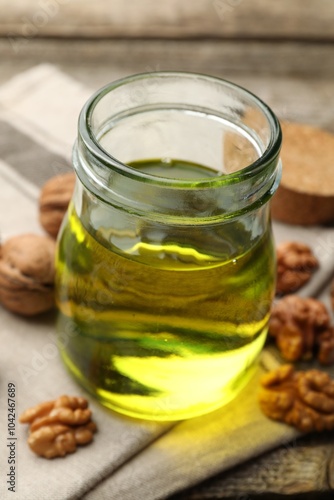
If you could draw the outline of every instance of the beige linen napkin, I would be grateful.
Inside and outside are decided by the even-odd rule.
[[[296,437],[298,433],[284,425],[269,421],[259,411],[256,400],[259,375],[267,368],[277,365],[275,357],[268,350],[254,377],[238,398],[225,407],[209,415],[176,424],[147,422],[124,417],[106,409],[89,397],[99,430],[92,444],[63,459],[48,461],[35,456],[26,446],[27,428],[16,423],[17,478],[16,485],[16,498],[24,500],[64,500],[84,498],[88,500],[112,499],[129,500],[152,500],[163,499],[174,492],[192,485],[205,478]],[[46,178],[68,169],[72,145],[76,136],[76,124],[79,111],[91,92],[53,66],[42,65],[21,74],[0,88],[0,234],[2,239],[21,232],[41,232],[37,219],[38,188]],[[16,384],[17,416],[27,407],[62,394],[85,394],[65,371],[57,353],[53,313],[27,320],[0,309],[0,417],[1,452],[0,457],[0,499],[12,498],[13,494],[7,490],[5,478],[8,469],[6,441],[7,437],[7,386],[10,381]],[[312,230],[275,224],[277,240],[294,239],[309,242],[322,263],[321,271],[301,293],[318,293],[333,272],[334,229],[319,228]]]

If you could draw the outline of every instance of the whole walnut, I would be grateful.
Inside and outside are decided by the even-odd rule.
[[[334,310],[334,280],[332,280],[330,288],[330,299],[332,310]]]
[[[0,303],[9,310],[16,313],[28,316],[34,315],[51,309],[54,305],[54,285],[55,269],[54,265],[55,253],[55,244],[54,240],[47,236],[43,236],[32,234],[26,234],[9,238],[0,248]]]
[[[61,224],[73,194],[75,183],[75,174],[72,172],[60,175],[59,175],[52,178],[44,185],[41,191],[39,202],[40,210],[40,222],[42,226],[49,235],[55,238],[57,235]]]

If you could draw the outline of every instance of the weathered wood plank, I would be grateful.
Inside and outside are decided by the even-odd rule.
[[[0,38],[0,60],[4,63],[7,59],[11,64],[20,62],[45,60],[57,63],[68,62],[76,66],[93,65],[101,69],[109,70],[113,67],[119,67],[131,72],[142,71],[152,71],[166,69],[210,72],[223,75],[224,73],[245,74],[251,76],[269,76],[273,77],[290,76],[296,78],[306,76],[315,79],[334,76],[334,43],[321,44],[309,42],[280,43],[252,41],[203,40],[199,41],[151,40],[85,40],[15,39]]]
[[[167,0],[160,2],[153,0],[100,0],[92,2],[91,0],[42,0],[37,3],[30,0],[3,0],[1,8],[0,35],[14,38],[20,36],[28,38],[46,36],[89,37],[177,37],[181,38],[199,36],[230,38],[274,38],[334,40],[333,24],[334,12],[334,4],[332,0],[283,0],[276,2],[264,0]]]
[[[118,40],[75,41],[67,40],[44,40],[34,39],[20,45],[19,51],[15,54],[6,39],[0,39],[0,82],[42,61],[46,61],[56,64],[91,88],[96,89],[113,80],[133,73],[160,70],[183,70],[213,74],[235,82],[251,90],[271,105],[280,118],[314,124],[334,131],[333,109],[330,105],[334,100],[333,78],[334,74],[334,45],[328,44],[324,45],[296,43],[272,43],[220,41],[177,41],[141,40],[134,41]]]
[[[333,491],[333,463],[334,455],[332,435],[328,434],[326,436],[308,437],[280,448],[264,455],[256,461],[251,461],[206,481],[192,489],[174,496],[171,500],[190,500],[221,499],[235,497],[246,498],[250,495],[260,495],[266,493],[285,495],[304,494]]]

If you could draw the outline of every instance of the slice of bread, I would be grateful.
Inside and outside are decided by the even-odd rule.
[[[282,122],[283,142],[281,157],[283,166],[282,179],[279,187],[272,199],[271,210],[272,218],[291,224],[310,225],[334,222],[334,135],[324,130],[308,125],[294,123]]]

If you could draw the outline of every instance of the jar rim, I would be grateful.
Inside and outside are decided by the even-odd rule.
[[[253,93],[239,85],[224,79],[206,74],[182,71],[156,71],[136,74],[119,79],[106,85],[95,92],[84,105],[79,117],[79,136],[87,150],[98,162],[107,167],[111,167],[118,173],[134,180],[148,183],[159,186],[167,186],[177,188],[187,188],[221,186],[241,182],[259,173],[277,158],[281,149],[282,135],[280,124],[276,116],[269,106]],[[261,111],[266,118],[270,126],[270,139],[266,148],[257,159],[245,167],[233,172],[222,175],[218,173],[209,178],[182,179],[159,176],[141,171],[122,162],[106,151],[100,144],[91,127],[92,119],[95,108],[104,96],[116,89],[130,83],[150,78],[196,78],[204,81],[221,84],[228,88],[235,90],[253,102]]]

